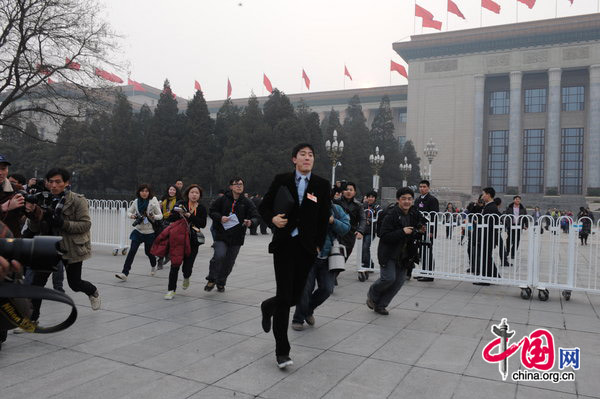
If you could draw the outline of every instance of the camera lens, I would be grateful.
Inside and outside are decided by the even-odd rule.
[[[63,237],[47,236],[39,236],[32,239],[0,239],[0,255],[10,260],[16,260],[30,267],[35,270],[42,271],[55,271],[58,263],[61,259],[61,254],[59,244]]]

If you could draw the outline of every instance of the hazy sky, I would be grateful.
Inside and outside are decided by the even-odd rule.
[[[115,31],[123,36],[120,56],[134,80],[158,87],[168,78],[175,94],[191,99],[194,92],[194,80],[199,80],[207,100],[225,99],[228,76],[233,86],[232,98],[247,97],[253,90],[258,96],[267,94],[262,83],[263,72],[267,74],[274,86],[290,94],[306,91],[301,80],[303,66],[311,80],[311,92],[342,89],[344,84],[343,71],[345,62],[354,80],[346,79],[345,88],[360,88],[390,85],[389,59],[405,64],[392,49],[392,42],[406,40],[413,34],[438,32],[428,28],[421,30],[421,20],[413,18],[415,0],[173,0],[101,0],[105,5],[108,20]],[[500,16],[483,9],[483,26],[516,22],[517,14],[520,21],[554,18],[557,10],[559,17],[598,12],[598,0],[575,0],[572,6],[568,0],[538,0],[532,11],[515,0],[494,0],[503,7]],[[443,31],[480,27],[480,0],[454,0],[466,17],[466,22],[450,13],[446,27],[446,0],[417,0],[418,4],[433,13],[436,19],[443,22]],[[406,80],[396,73],[391,75],[391,84],[405,84]]]

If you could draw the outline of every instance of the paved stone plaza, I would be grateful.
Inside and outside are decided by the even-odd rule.
[[[600,296],[574,292],[570,302],[563,301],[558,291],[551,291],[549,302],[520,299],[517,287],[480,287],[467,283],[437,280],[432,283],[407,282],[391,305],[389,316],[379,316],[366,307],[365,298],[369,283],[360,283],[355,272],[342,273],[334,295],[316,312],[316,325],[299,332],[289,329],[294,365],[283,372],[276,367],[273,334],[265,334],[260,327],[260,302],[274,293],[275,286],[271,259],[266,250],[270,236],[248,236],[224,293],[202,291],[211,251],[209,238],[198,254],[191,287],[185,292],[180,287],[174,300],[165,301],[168,268],[151,277],[147,260],[140,251],[127,282],[119,282],[113,275],[121,270],[124,256],[112,257],[109,248],[95,248],[93,259],[84,263],[84,277],[98,286],[102,297],[102,311],[92,312],[84,294],[72,295],[79,306],[79,320],[66,331],[50,335],[10,334],[0,354],[0,397],[4,399],[34,397],[75,398],[333,398],[574,398],[600,397]],[[487,364],[482,359],[482,348],[494,337],[489,330],[505,316],[517,340],[542,326],[553,333],[556,347],[581,347],[581,367],[574,382],[547,382],[525,383],[503,382],[496,364]],[[46,304],[42,309],[42,322],[58,320],[67,310],[60,305]],[[509,359],[509,372],[517,371],[521,360],[517,354]]]

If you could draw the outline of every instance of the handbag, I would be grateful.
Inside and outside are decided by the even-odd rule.
[[[345,246],[340,244],[337,238],[333,240],[331,249],[330,253],[328,257],[328,267],[330,272],[333,271],[345,271]]]
[[[193,226],[192,228],[196,233],[196,239],[198,244],[201,245],[205,244],[205,237],[201,230],[200,229]]]

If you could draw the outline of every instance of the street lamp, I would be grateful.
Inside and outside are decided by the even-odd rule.
[[[426,145],[424,150],[424,154],[426,158],[427,158],[429,162],[429,166],[427,175],[427,179],[431,181],[432,173],[431,169],[432,170],[431,166],[434,159],[437,155],[438,154],[438,150],[435,144],[432,139],[431,137],[429,141]]]
[[[369,161],[373,170],[373,189],[378,192],[379,184],[379,172],[385,160],[384,155],[379,155],[379,147],[375,147],[375,155],[371,154],[369,157]]]
[[[332,162],[332,185],[336,184],[335,183],[335,170],[338,165],[338,161],[341,157],[344,147],[343,141],[337,142],[337,132],[335,129],[333,132],[333,143],[328,140],[326,141],[325,145],[327,153]]]
[[[403,182],[403,187],[407,186],[408,175],[409,176],[412,170],[412,164],[408,163],[407,158],[408,157],[404,157],[404,163],[401,163],[399,166]]]

